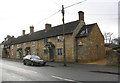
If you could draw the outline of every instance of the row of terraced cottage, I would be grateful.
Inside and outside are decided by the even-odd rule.
[[[45,24],[45,28],[46,29],[35,32],[34,31],[34,26],[30,26],[30,32],[29,34],[25,34],[25,30],[22,31],[22,35],[16,38],[9,36],[8,36],[4,39],[6,40],[2,42],[1,45],[3,45],[2,56],[6,58],[22,59],[25,56],[30,54],[39,56],[47,61],[52,61],[61,62],[64,60],[63,51],[63,25],[60,25],[52,27],[52,25],[50,24]],[[97,60],[103,58],[105,54],[104,39],[104,38],[101,32],[97,23],[91,24],[85,24],[84,19],[84,12],[80,11],[78,13],[79,20],[73,21],[65,24],[64,33],[65,31],[65,43],[66,57],[66,61],[69,62],[87,62]]]

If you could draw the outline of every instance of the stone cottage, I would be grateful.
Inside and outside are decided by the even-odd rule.
[[[34,31],[34,26],[30,26],[30,32],[29,34],[25,34],[25,30],[23,30],[22,35],[12,40],[10,41],[12,42],[5,41],[2,43],[5,47],[4,50],[5,50],[10,54],[5,54],[5,56],[9,56],[9,58],[21,59],[28,54],[37,55],[46,60],[46,61],[50,61],[63,62],[64,58],[63,53],[63,25],[53,26],[53,28],[51,24],[45,24],[45,28],[46,29],[35,32]],[[85,24],[84,19],[84,12],[80,11],[78,13],[79,20],[73,21],[65,24],[64,33],[65,31],[65,42],[66,60],[68,62],[85,62],[94,61],[103,58],[105,54],[104,39],[104,38],[97,23],[89,24]]]

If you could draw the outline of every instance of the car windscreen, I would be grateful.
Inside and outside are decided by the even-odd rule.
[[[33,60],[34,59],[40,59],[40,57],[38,56],[31,56]]]

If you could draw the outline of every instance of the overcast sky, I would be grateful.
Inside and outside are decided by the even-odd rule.
[[[29,26],[33,25],[34,27],[34,31],[36,31],[41,30],[45,28],[45,24],[48,23],[52,24],[52,26],[56,26],[62,24],[62,17],[61,12],[59,12],[56,14],[47,19],[46,18],[58,11],[61,10],[61,5],[65,5],[63,6],[66,7],[73,4],[84,0],[0,0],[0,42],[2,42],[7,35],[15,36],[16,37],[22,35],[22,30],[26,30],[26,34],[30,32],[29,27]],[[109,32],[114,33],[113,37],[117,37],[118,35],[118,1],[120,0],[88,0],[81,3],[65,9],[65,23],[72,21],[78,20],[78,11],[84,11],[85,15],[85,23],[87,24],[98,23],[99,27],[104,35],[105,32]]]

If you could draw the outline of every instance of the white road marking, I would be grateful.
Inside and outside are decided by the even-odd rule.
[[[70,81],[74,82],[74,80],[69,79],[65,79],[63,80]]]
[[[63,80],[63,78],[56,76],[51,76],[54,78],[58,79]]]
[[[1,67],[4,68],[9,68],[10,69],[14,68],[16,70],[13,70],[17,72],[21,72],[24,73],[22,72],[27,73],[39,73],[37,72],[32,70],[24,69],[19,67],[11,66],[13,65],[3,64],[5,65]]]
[[[66,81],[76,82],[73,80],[64,78],[56,76],[51,76],[54,78]]]

